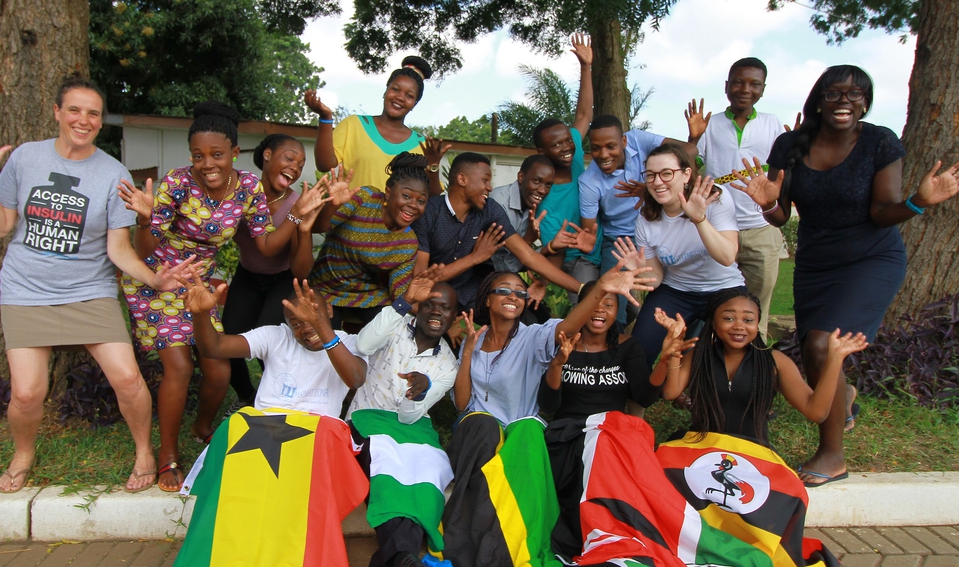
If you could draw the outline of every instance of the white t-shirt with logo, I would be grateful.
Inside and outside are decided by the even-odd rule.
[[[249,344],[251,357],[262,359],[265,366],[254,404],[255,409],[282,408],[299,410],[317,414],[338,417],[341,411],[342,403],[349,389],[335,370],[326,351],[310,351],[298,343],[287,325],[283,324],[278,326],[263,326],[242,334]],[[359,356],[356,347],[356,336],[340,331],[335,331],[342,343],[355,355]]]
[[[735,262],[729,266],[723,266],[710,256],[695,225],[681,214],[671,218],[663,212],[660,220],[649,222],[641,214],[637,217],[635,233],[635,245],[644,247],[646,258],[655,256],[663,266],[663,284],[680,291],[707,292],[745,285],[743,277]],[[720,199],[712,203],[707,209],[706,216],[715,229],[720,232],[737,230],[736,207],[725,190]]]

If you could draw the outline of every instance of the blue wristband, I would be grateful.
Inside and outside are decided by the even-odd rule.
[[[340,343],[340,339],[338,335],[334,337],[334,339],[329,342],[322,345],[323,350],[328,350],[334,347],[338,344]]]
[[[423,401],[425,398],[427,393],[431,387],[432,383],[430,378],[427,375],[428,385],[426,389],[420,394],[416,397],[412,399],[412,401],[419,402],[419,401]]]
[[[919,207],[912,202],[913,195],[905,200],[905,205],[911,210],[917,214],[921,215],[924,214],[925,208]]]
[[[317,121],[321,124],[333,124],[335,120],[331,119],[323,119],[321,118]]]

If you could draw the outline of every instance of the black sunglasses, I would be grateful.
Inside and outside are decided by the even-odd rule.
[[[492,289],[487,293],[489,294],[501,296],[508,296],[514,294],[518,299],[523,300],[528,299],[529,295],[528,291],[522,290],[518,290],[506,287],[501,287],[499,288]]]

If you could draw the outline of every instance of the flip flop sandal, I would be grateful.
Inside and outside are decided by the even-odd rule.
[[[11,484],[16,482],[22,475],[22,480],[16,488],[9,490],[0,490],[0,493],[7,494],[11,494],[16,493],[23,489],[25,486],[32,470],[33,464],[29,465],[31,466],[12,472],[8,469],[0,473],[0,477],[7,477],[11,479]]]
[[[152,475],[155,477],[153,481],[138,488],[129,489],[125,484],[123,490],[128,493],[138,493],[149,489],[156,484],[157,471],[155,470],[144,472],[137,472],[134,468],[133,473],[134,482],[138,480],[142,477]]]
[[[215,432],[215,429],[205,436],[201,437],[196,431],[195,429],[191,429],[194,436],[195,441],[201,444],[209,445]]]
[[[160,489],[165,492],[178,492],[181,490],[185,477],[182,477],[182,471],[178,463],[174,461],[163,466],[157,471],[157,480],[158,482],[161,475],[168,473],[173,474],[178,481],[178,487],[171,489],[164,488],[159,482],[156,483]]]
[[[808,488],[814,488],[836,481],[843,480],[848,478],[848,471],[844,471],[844,472],[834,476],[830,476],[812,471],[802,469],[801,465],[797,472],[803,472],[819,479],[826,479],[821,482],[811,483],[807,481],[803,481],[804,486]]]
[[[844,429],[844,433],[850,433],[855,429],[855,425],[854,421],[858,418],[861,409],[858,403],[853,402],[851,410],[851,415],[844,420],[846,424],[852,423],[853,426],[847,429]]]

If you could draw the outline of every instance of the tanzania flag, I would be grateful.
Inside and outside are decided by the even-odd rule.
[[[489,413],[470,413],[457,425],[448,451],[456,479],[443,518],[445,552],[437,557],[451,561],[455,567],[560,567],[550,548],[550,535],[559,513],[544,437],[545,424],[536,417],[523,418],[508,425],[504,433],[498,422]]]
[[[349,427],[339,419],[286,410],[269,409],[269,415],[249,407],[242,409],[217,429],[205,456],[203,467],[191,489],[197,500],[186,538],[176,560],[175,566],[261,565],[266,566],[349,566],[340,522],[365,498],[369,483],[355,459]]]
[[[575,560],[582,565],[606,564],[624,566],[684,567],[688,565],[712,565],[746,567],[770,567],[773,563],[761,551],[709,525],[670,483],[656,459],[653,449],[655,437],[649,425],[641,419],[618,412],[608,412],[590,416],[587,421],[585,447],[583,455],[585,489],[580,508],[582,532],[585,539],[582,556]]]
[[[395,517],[409,517],[425,529],[431,550],[443,550],[443,541],[439,528],[445,502],[444,491],[454,477],[448,457],[440,445],[438,435],[433,428],[429,417],[424,416],[412,424],[401,424],[395,412],[371,409],[353,411],[351,418],[354,426],[360,434],[369,439],[370,455],[370,495],[367,512],[367,520],[374,528]]]
[[[793,567],[811,565],[839,565],[835,559],[818,541],[803,537],[805,515],[808,503],[807,491],[796,474],[773,450],[741,438],[711,432],[698,442],[696,433],[688,433],[683,439],[662,444],[656,454],[669,479],[691,505],[696,508],[708,524],[729,533],[759,549],[771,559],[777,567]]]

